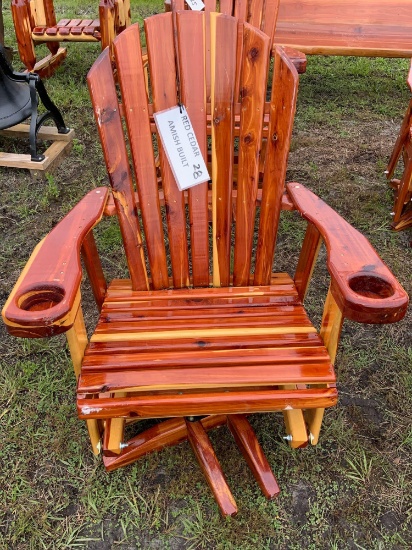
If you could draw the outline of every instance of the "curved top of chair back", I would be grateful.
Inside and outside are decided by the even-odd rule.
[[[88,81],[103,150],[119,218],[133,286],[137,291],[150,288],[208,286],[212,281],[215,286],[270,284],[275,243],[297,92],[298,76],[294,67],[281,51],[277,51],[270,101],[266,98],[271,44],[268,36],[246,22],[238,35],[238,19],[222,14],[212,14],[210,23],[211,103],[206,102],[206,60],[204,12],[177,12],[175,22],[172,13],[159,14],[144,21],[149,63],[149,74],[147,80],[141,54],[140,31],[137,25],[131,26],[114,41],[114,52],[137,193],[135,194],[110,56],[106,50],[90,70]],[[211,186],[206,182],[183,192],[178,189],[153,121],[152,114],[177,105],[179,98],[176,82],[180,83],[180,99],[187,109],[203,156],[211,161]],[[236,74],[240,74],[240,94],[236,92]],[[258,195],[262,198],[259,213],[256,207]],[[256,226],[258,230],[257,247],[254,238]],[[141,212],[141,228],[137,209]],[[265,170],[260,178],[263,161]]]

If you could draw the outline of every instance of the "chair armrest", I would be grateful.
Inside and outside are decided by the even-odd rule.
[[[402,319],[405,315],[408,303],[408,295],[378,255],[367,239],[313,193],[300,184],[296,183],[287,183],[287,189],[293,203],[302,216],[316,227],[326,244],[328,270],[331,276],[331,289],[333,296],[342,312],[344,317],[357,321],[367,323],[391,323]]]
[[[80,298],[79,288],[82,276],[80,257],[81,244],[85,236],[101,220],[108,195],[108,188],[102,187],[89,192],[36,247],[3,308],[2,315],[9,333],[15,336],[30,337],[47,337],[64,332],[72,326],[78,309]]]

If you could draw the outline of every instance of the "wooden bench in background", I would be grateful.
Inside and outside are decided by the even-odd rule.
[[[410,0],[281,0],[275,33],[274,43],[294,48],[306,54],[370,56],[383,57],[412,57],[412,4]]]
[[[57,20],[55,14],[53,0],[12,0],[11,8],[20,58],[28,71],[36,72],[43,78],[50,77],[66,57],[66,48],[60,47],[60,42],[100,42],[102,50],[111,45],[115,37],[130,24],[130,0],[100,0],[98,8],[98,17],[85,19],[79,18]],[[36,55],[35,46],[45,43],[50,52],[45,58],[38,60]]]

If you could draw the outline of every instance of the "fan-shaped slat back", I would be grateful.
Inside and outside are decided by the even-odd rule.
[[[154,111],[158,112],[177,105],[176,70],[172,13],[168,12],[145,20],[145,28],[148,47],[148,55]],[[171,256],[173,283],[176,288],[189,286],[189,273],[188,250],[186,234],[186,221],[184,197],[183,193],[178,189],[165,152],[159,139],[158,143],[162,184],[164,192],[170,252]]]
[[[233,285],[238,286],[249,284],[253,236],[255,221],[256,203],[259,174],[259,156],[261,145],[269,55],[271,46],[269,37],[249,24],[245,24],[243,44],[243,52],[241,72],[241,109],[239,143],[239,160],[237,186],[236,218]]]
[[[130,27],[121,34],[121,40],[115,41],[114,48],[118,76],[122,97],[135,173],[138,182],[137,186],[149,260],[152,285],[154,289],[165,288],[169,286],[163,228],[159,200],[158,186],[152,142],[152,138],[144,73],[138,27]]]
[[[231,17],[215,14],[211,14],[212,73],[211,78],[212,89],[211,106],[212,148],[212,201],[213,223],[213,286],[228,286],[230,282],[231,233],[234,140],[234,88],[236,71],[237,33],[237,20]],[[231,47],[222,47],[226,43]]]
[[[203,158],[207,160],[206,107],[205,84],[204,14],[192,11],[188,13],[178,13],[176,17],[178,42],[178,48],[180,75],[181,100],[189,115]],[[188,194],[191,243],[192,277],[194,286],[209,286],[209,235],[208,212],[208,183],[206,182],[189,189]]]
[[[271,274],[280,214],[282,196],[284,189],[283,183],[286,175],[287,162],[297,96],[298,84],[298,75],[296,69],[282,50],[277,48],[275,58],[274,73],[273,77],[269,118],[268,136],[266,150],[259,229],[254,280],[254,284],[259,285],[270,284]]]
[[[134,290],[148,290],[148,282],[144,259],[144,255],[131,172],[129,166],[125,142],[120,138],[123,134],[122,124],[116,90],[113,78],[113,70],[108,49],[97,60],[90,71],[88,77],[88,83],[99,133],[109,177],[118,214],[123,241],[126,252],[132,285]]]

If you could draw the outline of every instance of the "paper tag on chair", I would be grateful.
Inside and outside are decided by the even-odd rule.
[[[205,5],[202,0],[186,0],[186,2],[191,9],[195,11],[201,11],[205,6]]]
[[[202,155],[187,112],[184,106],[177,106],[154,114],[155,123],[177,184],[180,190],[182,191],[198,184],[208,181],[210,177]]]

